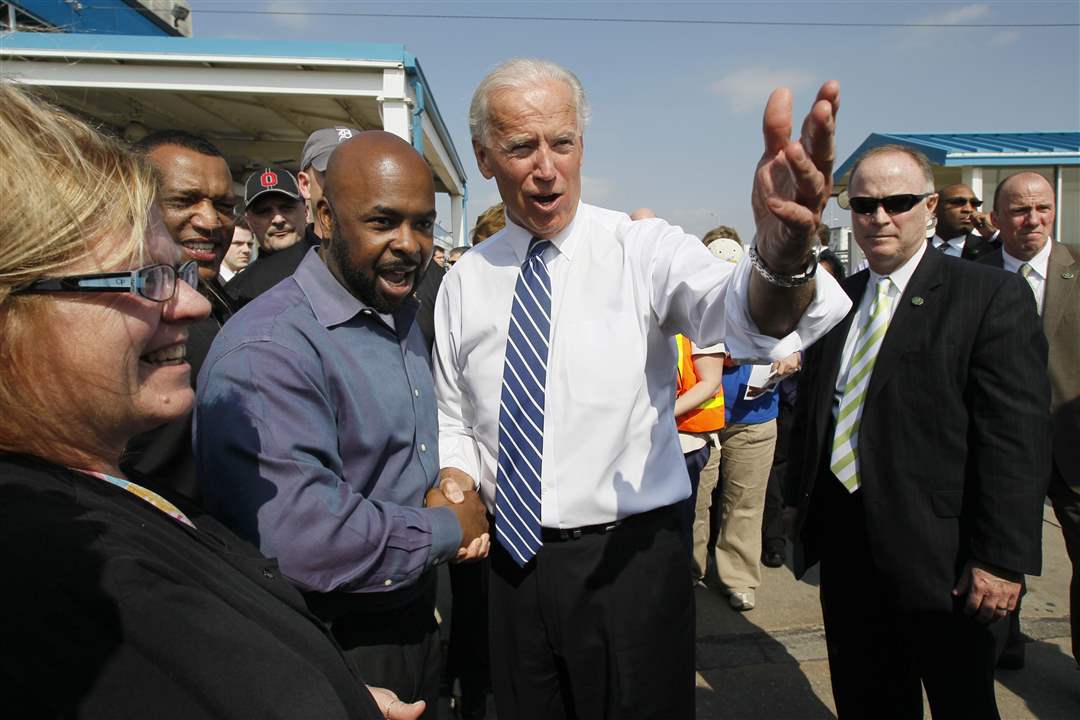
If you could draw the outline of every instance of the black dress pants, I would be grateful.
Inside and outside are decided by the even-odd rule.
[[[916,612],[896,607],[893,589],[875,566],[867,533],[861,492],[849,494],[835,477],[825,476],[817,482],[824,531],[821,552],[821,598],[833,691],[839,719],[923,718],[922,684],[925,690],[934,720],[979,720],[999,718],[994,689],[995,643],[989,628],[962,614],[963,597],[954,602],[952,611]]]
[[[1080,664],[1080,493],[1066,482],[1062,468],[1056,462],[1049,489],[1049,495],[1057,518],[1061,526],[1072,571],[1070,585],[1070,608],[1072,651],[1075,660]]]
[[[389,610],[359,609],[332,619],[331,630],[346,655],[355,662],[366,684],[392,689],[405,703],[423,699],[427,704],[424,718],[436,718],[438,713],[441,649],[437,624],[434,614],[436,583],[432,581],[421,596],[404,607]]]
[[[490,587],[490,634],[492,681],[498,717],[519,720],[691,720],[694,716],[694,603],[682,508],[676,505],[630,517],[610,532],[561,541],[546,541],[534,559],[521,569],[497,541],[492,543]]]

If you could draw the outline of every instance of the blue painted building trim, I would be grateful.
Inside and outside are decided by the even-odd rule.
[[[839,182],[850,170],[856,159],[867,150],[889,144],[899,144],[914,148],[925,154],[933,164],[948,167],[981,166],[1069,166],[1080,165],[1080,131],[1050,132],[922,134],[876,133],[869,136],[834,172],[834,182]]]
[[[436,102],[418,59],[412,54],[405,52],[405,66],[407,74],[416,77],[418,85],[424,89],[423,110],[427,112],[432,121],[433,125],[443,141],[444,146],[448,149],[455,171],[464,183],[467,177],[455,147],[451,141],[451,135],[446,127]],[[413,116],[415,121],[417,116]]]
[[[159,37],[89,34],[19,32],[5,36],[4,44],[7,49],[45,50],[58,52],[115,54],[120,53],[142,54],[236,56],[305,58],[348,61],[363,60],[406,63],[407,53],[402,45],[374,43],[336,43],[283,40],[220,39],[212,38]]]
[[[115,35],[168,36],[179,36],[179,31],[144,8],[124,0],[84,0],[80,3],[68,3],[61,0],[18,0],[12,4],[27,11],[60,30],[72,33],[94,33]]]

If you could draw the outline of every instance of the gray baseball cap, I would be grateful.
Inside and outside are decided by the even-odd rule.
[[[300,165],[300,170],[306,170],[310,165],[320,172],[325,171],[331,154],[338,145],[358,135],[361,131],[357,129],[345,126],[336,126],[318,130],[312,133],[307,140],[303,148]]]

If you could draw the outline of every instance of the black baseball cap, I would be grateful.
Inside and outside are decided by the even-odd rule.
[[[244,204],[247,209],[255,199],[266,193],[273,192],[282,193],[294,199],[300,199],[301,196],[295,176],[285,168],[278,166],[267,166],[250,174],[245,182]]]

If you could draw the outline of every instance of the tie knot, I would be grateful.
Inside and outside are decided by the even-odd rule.
[[[1033,270],[1032,266],[1028,263],[1024,262],[1019,268],[1018,272],[1024,277],[1026,278],[1030,276]]]
[[[545,251],[552,243],[548,240],[534,237],[531,242],[524,264],[527,264],[531,261],[542,256]]]
[[[888,295],[892,281],[890,277],[882,277],[877,282],[877,295],[883,297]]]

